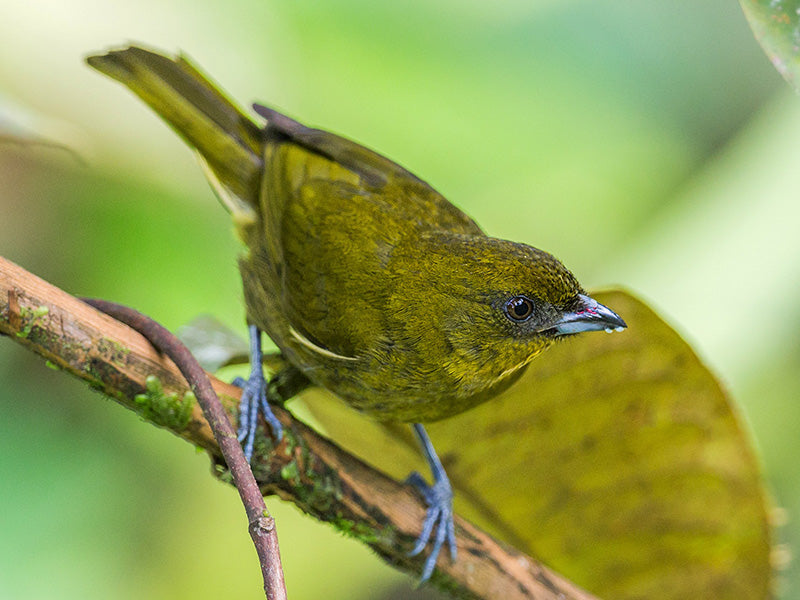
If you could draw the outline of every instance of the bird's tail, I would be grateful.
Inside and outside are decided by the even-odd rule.
[[[258,194],[262,169],[262,132],[249,116],[233,102],[183,55],[172,58],[137,47],[111,51],[103,55],[90,56],[86,59],[90,66],[124,84],[171,126],[199,155],[211,183],[224,205],[236,217],[251,217],[258,206]]]

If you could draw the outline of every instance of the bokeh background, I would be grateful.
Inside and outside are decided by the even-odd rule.
[[[0,4],[0,254],[74,294],[105,297],[134,306],[175,328],[206,312],[245,334],[232,228],[183,143],[129,93],[83,64],[84,55],[135,40],[167,51],[184,50],[241,102],[265,101],[312,125],[338,131],[381,151],[432,183],[491,233],[549,249],[571,267],[588,288],[621,283],[650,301],[692,344],[733,393],[762,457],[767,485],[788,517],[777,541],[795,548],[800,537],[800,348],[797,333],[800,322],[800,101],[774,71],[753,38],[738,5],[732,1],[674,2],[480,0],[293,2],[273,0],[192,1],[43,0]],[[236,493],[209,477],[207,457],[60,373],[11,342],[0,340],[0,598],[259,598],[259,574]],[[367,550],[274,499],[268,503],[278,522],[288,587],[292,599],[410,598],[412,580],[384,566]],[[779,576],[780,598],[800,598],[800,569],[791,563]],[[24,142],[39,139],[66,145],[71,151]]]

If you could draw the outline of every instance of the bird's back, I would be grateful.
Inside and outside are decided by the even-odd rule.
[[[385,306],[393,284],[389,268],[395,248],[417,242],[424,231],[440,230],[472,235],[482,235],[477,225],[426,183],[392,161],[352,141],[321,130],[310,129],[270,109],[256,108],[268,120],[264,149],[264,171],[259,202],[260,223],[244,236],[250,248],[259,248],[261,268],[268,262],[273,267],[268,285],[281,294],[276,309],[294,331],[321,348],[338,355],[352,357],[373,346],[385,327]],[[275,332],[279,344],[284,335]]]
[[[422,243],[428,232],[482,237],[480,227],[426,183],[392,161],[352,141],[325,131],[309,128],[272,109],[256,105],[256,111],[267,120],[261,127],[183,56],[171,58],[141,48],[133,47],[87,58],[90,65],[125,84],[184,138],[200,157],[213,188],[231,214],[247,249],[239,260],[249,320],[268,334],[294,364],[313,376],[314,371],[328,373],[328,381],[317,382],[342,393],[348,385],[334,379],[352,377],[355,388],[375,364],[356,366],[355,358],[375,350],[376,346],[393,347],[386,318],[389,301],[397,302],[398,279],[412,276],[425,286],[425,273],[409,273],[426,258]],[[403,254],[406,265],[401,276],[392,272],[393,256]],[[389,369],[400,354],[384,356]],[[405,366],[395,365],[401,374]]]

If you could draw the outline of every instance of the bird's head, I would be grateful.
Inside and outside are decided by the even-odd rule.
[[[444,339],[445,355],[443,361],[452,377],[461,383],[463,395],[485,391],[517,372],[533,358],[559,338],[589,331],[623,329],[626,324],[617,314],[588,296],[572,273],[558,260],[548,253],[526,245],[488,237],[446,234],[429,236],[426,261],[425,288],[417,292],[425,298],[421,307],[427,313],[418,320],[431,330],[429,334]]]

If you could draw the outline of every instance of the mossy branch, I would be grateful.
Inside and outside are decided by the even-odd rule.
[[[63,370],[80,378],[128,408],[209,452],[219,477],[230,481],[219,448],[199,406],[193,402],[190,413],[181,402],[189,388],[173,362],[158,353],[139,333],[0,257],[0,332]],[[406,572],[419,573],[424,557],[408,557],[425,515],[426,505],[414,490],[383,475],[325,439],[278,406],[273,410],[287,433],[275,448],[266,436],[257,440],[253,471],[263,495],[276,495],[293,503],[317,519],[329,522],[367,544],[389,563]],[[457,597],[478,599],[593,600],[592,596],[528,556],[500,542],[458,516],[455,521],[459,559],[453,564],[443,554],[431,580]],[[212,377],[210,381],[234,422],[240,389]],[[158,379],[161,389],[152,382]]]
[[[182,401],[178,401],[176,394],[165,394],[159,380],[151,376],[146,379],[147,393],[136,397],[136,401],[143,406],[142,416],[151,418],[155,424],[182,429],[188,424],[195,403],[199,404],[215,438],[234,485],[238,491],[247,515],[250,535],[259,558],[267,600],[287,600],[284,578],[275,523],[267,509],[261,492],[225,409],[213,388],[208,375],[187,347],[173,334],[154,320],[131,308],[105,300],[82,299],[88,304],[139,332],[163,355],[171,359],[191,387],[191,391],[184,394]]]

